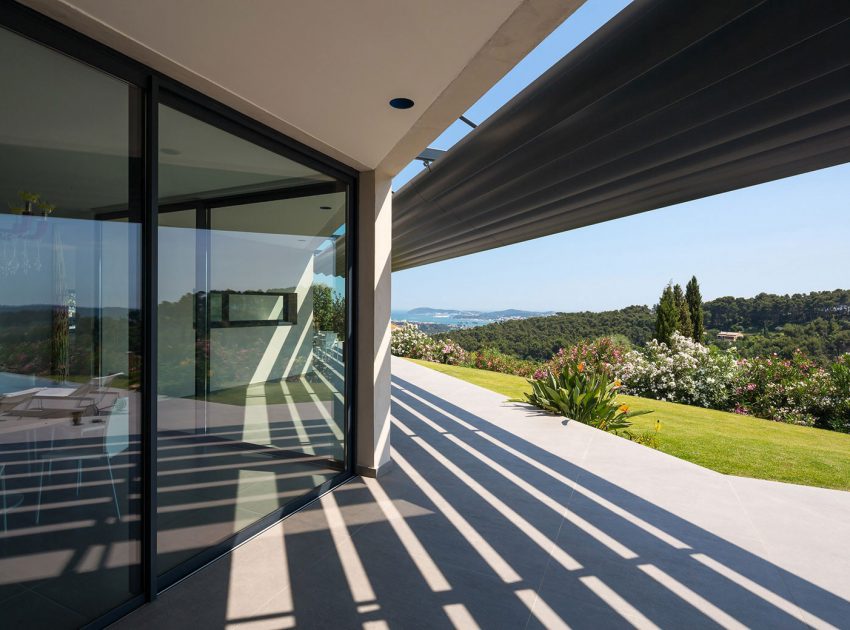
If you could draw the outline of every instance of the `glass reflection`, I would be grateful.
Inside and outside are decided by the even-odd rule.
[[[0,597],[3,603],[2,628],[69,628],[83,625],[140,593],[139,504],[140,465],[139,228],[130,200],[132,160],[141,158],[130,114],[140,99],[137,90],[0,28],[0,84],[16,97],[0,99]]]
[[[160,161],[159,255],[158,492],[158,570],[163,573],[299,497],[342,471],[345,451],[343,342],[345,329],[345,188],[330,178],[167,107],[160,107],[160,146],[170,148]]]

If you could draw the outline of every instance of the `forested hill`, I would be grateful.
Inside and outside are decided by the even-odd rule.
[[[845,320],[850,319],[850,290],[839,290],[815,292],[805,294],[781,295],[762,293],[752,298],[721,297],[705,303],[705,325],[707,329],[755,331],[771,330],[786,324],[804,324],[812,322],[819,318]]]
[[[813,356],[839,354],[850,350],[850,289],[789,295],[760,294],[752,298],[723,297],[704,303],[705,326],[708,331],[738,330],[750,333],[747,342],[739,345],[754,352],[770,350],[785,354],[794,347],[801,347]],[[500,322],[479,327],[454,331],[446,335],[468,350],[493,348],[518,357],[543,361],[560,349],[583,339],[592,339],[602,336],[623,335],[633,344],[641,345],[654,336],[655,315],[653,309],[645,306],[631,306],[617,311],[562,313],[550,316]]]
[[[449,337],[468,350],[479,350],[485,348],[495,348],[502,352],[523,358],[544,361],[560,349],[583,339],[591,339],[602,336],[624,335],[631,343],[642,344],[653,337],[655,317],[653,310],[645,306],[631,306],[617,311],[562,313],[550,316],[507,321],[454,331],[440,337]]]

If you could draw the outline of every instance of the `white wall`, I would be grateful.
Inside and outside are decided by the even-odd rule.
[[[356,379],[357,383],[357,424],[356,465],[359,473],[375,477],[387,469],[390,462],[390,324],[391,291],[392,203],[391,177],[387,174],[371,171],[360,173],[358,218],[357,277],[358,302]]]
[[[296,323],[292,325],[236,328],[215,328],[211,329],[210,389],[214,391],[247,384],[278,380],[308,372],[312,363],[313,325],[313,249],[293,236],[269,235],[256,235],[252,233],[222,232],[213,230],[211,234],[211,290],[266,290],[276,288],[296,291],[298,305]],[[276,318],[277,313],[269,312],[268,318]]]

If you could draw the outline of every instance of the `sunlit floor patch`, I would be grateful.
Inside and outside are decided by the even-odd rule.
[[[637,628],[648,630],[657,630],[658,627],[645,616],[640,611],[625,600],[622,596],[596,576],[584,576],[579,578],[582,583],[596,595],[598,596],[600,600],[615,611],[627,621]]]
[[[443,609],[456,630],[478,630],[480,626],[476,622],[471,614],[463,604],[451,604],[443,606]]]
[[[506,583],[520,582],[522,578],[510,565],[452,504],[443,497],[396,449],[392,449],[393,459],[399,467],[434,504],[446,518],[467,541],[471,549],[475,550],[499,578]]]
[[[719,562],[704,554],[698,553],[691,555],[694,559],[774,606],[792,616],[801,618],[803,622],[815,628],[837,630],[835,627],[812,613],[803,609],[779,595]]]
[[[373,603],[376,598],[370,581],[358,553],[350,536],[341,512],[335,498],[331,492],[321,496],[321,503],[328,525],[353,601],[358,604]]]
[[[374,479],[364,478],[364,483],[385,515],[406,551],[415,564],[432,591],[439,592],[452,590],[450,584],[432,559],[427,551],[381,486]]]
[[[481,484],[423,439],[417,436],[409,438],[418,445],[486,502],[509,522],[513,524],[536,544],[546,553],[552,555],[553,559],[568,571],[574,571],[582,568],[581,564],[555,544],[553,540],[549,538],[522,516],[498,498]],[[393,422],[400,426],[404,424],[394,418]]]
[[[698,610],[719,625],[728,630],[744,630],[746,626],[711,602],[652,564],[641,564],[638,568],[664,587]]]
[[[569,630],[569,625],[541,598],[531,589],[516,590],[516,595],[526,606],[531,614],[548,630]]]

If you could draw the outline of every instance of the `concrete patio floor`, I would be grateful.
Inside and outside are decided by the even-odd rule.
[[[356,478],[161,595],[159,599],[116,624],[120,628],[443,628],[790,627],[849,627],[850,619],[850,493],[725,476],[579,424],[561,425],[560,419],[505,401],[501,396],[402,360],[393,359],[393,457],[397,466],[380,480]]]

